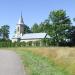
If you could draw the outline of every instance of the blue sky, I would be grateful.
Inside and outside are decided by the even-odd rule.
[[[22,11],[25,24],[29,26],[30,27],[35,23],[40,23],[40,22],[45,20],[45,18],[46,20],[48,16],[50,12],[50,11],[59,9],[63,9],[66,10],[67,14],[71,19],[75,17],[75,5],[74,7],[75,3],[75,0],[0,0],[0,26],[7,24],[10,26],[10,39],[14,34],[15,28],[21,13],[21,11]]]

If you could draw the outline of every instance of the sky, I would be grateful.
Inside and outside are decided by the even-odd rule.
[[[75,0],[0,0],[0,26],[5,25],[9,25],[10,27],[10,37],[11,39],[14,34],[15,28],[20,16],[21,12],[22,12],[23,17],[24,21],[24,23],[30,27],[30,28],[32,27],[34,23],[38,23],[39,25],[39,23],[44,21],[44,20],[48,18],[49,14],[52,10],[55,10],[62,9],[66,11],[67,15],[68,16],[72,19],[71,20],[75,17]]]

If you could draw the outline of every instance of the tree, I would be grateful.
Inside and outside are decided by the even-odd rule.
[[[24,34],[27,33],[31,33],[31,32],[30,28],[26,25],[24,27]]]
[[[51,11],[49,17],[49,19],[52,23],[57,25],[62,24],[71,24],[71,20],[70,20],[69,16],[66,15],[66,11],[62,10],[53,10],[55,11]]]
[[[40,24],[35,23],[32,27],[31,30],[33,33],[37,33],[42,32],[46,33],[50,35],[51,33],[52,25],[50,24],[48,19],[44,20],[46,21],[40,23]]]
[[[75,29],[73,29],[69,31],[69,37],[71,45],[71,46],[75,46]]]
[[[43,23],[39,24],[41,25],[41,29],[39,29],[46,33],[50,35],[51,35],[52,31],[52,24],[50,24],[48,19],[46,19]]]
[[[51,37],[52,46],[54,44],[55,45],[59,45],[59,42],[66,41],[66,40],[68,37],[67,31],[70,29],[71,29],[72,25],[71,27],[71,21],[69,17],[68,15],[67,17],[66,11],[62,10],[53,10],[55,11],[51,11],[49,15],[48,19],[47,19],[43,22],[42,22],[38,25],[39,24],[34,24],[31,30],[33,31],[31,32],[44,32],[51,36],[52,38]]]
[[[2,27],[1,25],[1,30],[3,34],[3,39],[8,39],[9,37],[9,28],[11,28],[7,25],[3,25]]]
[[[52,25],[52,32],[51,36],[53,37],[53,41],[55,41],[56,45],[58,45],[60,41],[67,39],[66,35],[66,31],[71,27],[70,24],[71,26],[71,21],[69,17],[67,16],[65,11],[63,10],[54,10],[56,11],[51,11],[49,17],[49,21],[51,21]]]
[[[69,40],[69,45],[71,46],[75,46],[75,26],[71,26],[71,28],[67,31],[67,35]]]
[[[32,26],[31,30],[34,34],[35,33],[39,32],[39,27],[37,23],[36,23]]]

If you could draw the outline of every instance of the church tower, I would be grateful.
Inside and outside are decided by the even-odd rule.
[[[24,33],[24,24],[25,26],[23,19],[22,14],[22,12],[18,22],[16,26],[16,35],[19,36]]]

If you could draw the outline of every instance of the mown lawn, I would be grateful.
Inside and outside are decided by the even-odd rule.
[[[65,53],[66,51],[64,53],[64,55],[62,50],[64,49],[65,50],[67,49],[68,51],[69,47],[68,49],[66,48],[16,48],[16,52],[20,55],[22,60],[23,60],[23,63],[27,72],[28,75],[75,75],[74,69],[75,71],[75,67],[74,63],[69,62],[72,60],[69,58],[65,58],[66,55],[67,57],[67,53]],[[58,53],[57,54],[60,54],[56,56],[56,52]],[[57,50],[59,51],[57,52],[56,49]],[[73,57],[72,61],[74,59]]]

